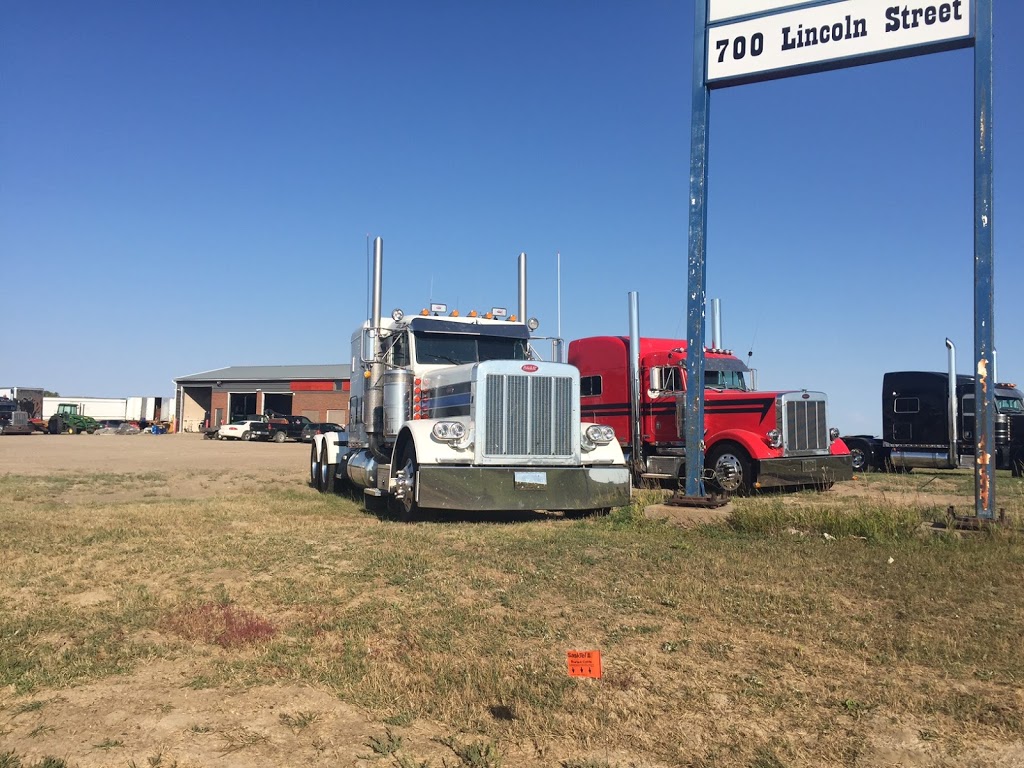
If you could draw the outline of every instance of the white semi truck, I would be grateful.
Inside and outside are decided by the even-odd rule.
[[[600,512],[630,502],[630,472],[611,427],[580,421],[580,374],[574,366],[539,359],[530,337],[537,324],[526,320],[526,254],[519,258],[519,316],[504,317],[504,310],[461,316],[438,304],[411,318],[396,309],[388,320],[381,317],[383,244],[380,238],[374,240],[372,315],[352,336],[352,377],[348,434],[334,433],[315,435],[310,457],[310,482],[325,494],[345,485],[363,489],[364,495],[388,502],[401,519],[413,519],[421,509],[464,511],[560,510],[573,513]]]

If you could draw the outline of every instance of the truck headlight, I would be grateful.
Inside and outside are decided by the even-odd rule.
[[[840,432],[838,428],[832,427],[834,428],[830,428],[829,433],[830,441],[834,441],[840,438]]]
[[[782,433],[779,429],[775,428],[766,433],[766,438],[769,446],[776,449],[782,447],[783,439]]]
[[[597,445],[605,445],[611,443],[615,438],[614,430],[610,426],[593,424],[587,427],[585,431],[586,438],[591,442]]]
[[[449,421],[439,421],[433,426],[432,431],[433,436],[440,441],[449,442],[457,442],[466,436],[466,428],[461,422]]]

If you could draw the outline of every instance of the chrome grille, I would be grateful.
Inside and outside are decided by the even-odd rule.
[[[485,379],[487,395],[484,428],[484,455],[489,457],[508,456],[570,456],[572,452],[572,379],[568,377],[553,377],[495,374],[488,374]]]
[[[785,399],[783,403],[784,413],[784,443],[787,453],[829,451],[829,441],[825,399]]]

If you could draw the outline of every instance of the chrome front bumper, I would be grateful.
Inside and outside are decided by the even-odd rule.
[[[827,455],[829,456],[800,457],[760,460],[757,478],[757,487],[764,488],[803,485],[821,487],[830,486],[833,482],[853,480],[852,459],[851,455]]]
[[[579,510],[599,509],[627,505],[630,500],[631,482],[628,467],[543,467],[529,468],[434,466],[421,466],[417,469],[416,500],[420,507],[468,511]]]

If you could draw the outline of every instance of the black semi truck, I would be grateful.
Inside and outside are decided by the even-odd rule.
[[[884,373],[882,389],[882,438],[856,434],[842,437],[852,454],[854,471],[909,471],[914,468],[954,469],[963,463],[973,465],[975,450],[975,379],[971,376],[955,374],[955,347],[947,338],[946,343],[949,353],[949,372],[900,371]],[[1024,395],[1014,384],[996,383],[994,387],[995,406],[994,457],[996,469],[1010,469],[1015,477],[1024,477]]]

